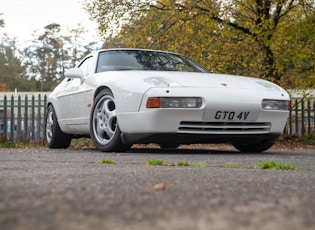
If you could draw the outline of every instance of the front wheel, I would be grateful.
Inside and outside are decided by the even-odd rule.
[[[264,141],[264,142],[249,144],[250,143],[243,144],[245,143],[234,143],[232,144],[235,148],[241,152],[262,152],[267,150],[272,147],[272,146],[274,143],[274,141]]]
[[[116,114],[116,107],[114,98],[110,90],[105,89],[98,94],[95,100],[92,110],[91,114],[90,127],[90,133],[94,144],[98,150],[103,152],[116,151],[125,151],[130,148],[130,145],[126,145],[122,143],[121,138],[121,133],[120,129],[118,125]]]
[[[45,135],[47,143],[49,148],[57,148],[55,149],[64,148],[68,148],[71,142],[71,136],[62,132],[58,123],[57,117],[53,106],[49,105],[46,116],[45,125]]]

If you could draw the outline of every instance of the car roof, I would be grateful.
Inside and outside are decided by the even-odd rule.
[[[180,54],[168,51],[156,50],[152,49],[148,49],[134,48],[110,48],[108,49],[102,49],[96,50],[93,54],[102,52],[107,51],[118,51],[122,50],[123,51],[129,50],[133,51],[131,50],[138,51],[147,51],[154,52],[167,53],[177,55],[183,56],[181,55]]]

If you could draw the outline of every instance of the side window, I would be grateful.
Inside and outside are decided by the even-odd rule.
[[[92,60],[93,60],[92,57],[89,57],[85,59],[79,66],[79,68],[81,68],[83,70],[84,74],[84,76],[89,76],[87,75],[91,74],[92,70],[92,63],[93,65]]]

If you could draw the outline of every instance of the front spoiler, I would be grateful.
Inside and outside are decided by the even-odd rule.
[[[150,133],[142,134],[130,134],[122,133],[121,136],[122,142],[125,144],[147,144],[151,143],[162,144],[199,144],[222,143],[234,143],[251,144],[265,142],[265,141],[269,142],[273,142],[281,135],[280,133],[258,134],[250,135],[246,134],[242,135],[237,134],[231,135],[233,134],[206,134],[208,135],[200,134],[189,134],[167,133],[160,133],[148,134]]]

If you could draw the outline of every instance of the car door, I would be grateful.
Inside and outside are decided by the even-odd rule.
[[[63,123],[72,129],[81,129],[80,125],[81,126],[88,125],[89,120],[87,113],[87,107],[88,101],[84,94],[88,90],[86,84],[78,78],[68,78],[63,86],[62,92],[58,99],[61,107],[61,111],[63,119]],[[92,67],[93,61],[92,57],[88,57],[82,61],[78,67],[82,69],[86,78],[92,73]]]

